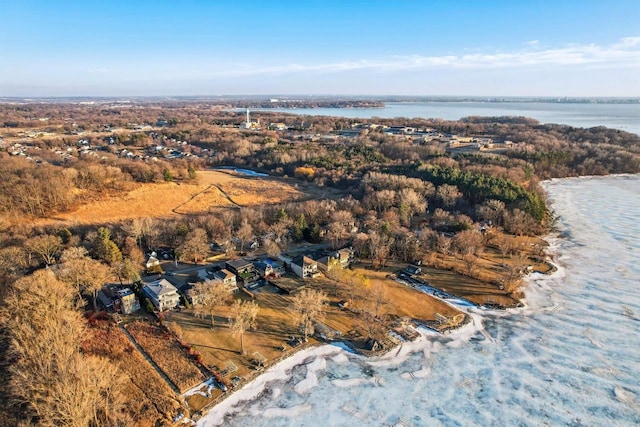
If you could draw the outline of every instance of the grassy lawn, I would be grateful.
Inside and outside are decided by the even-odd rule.
[[[195,318],[191,309],[171,313],[167,321],[178,326],[183,340],[198,349],[206,366],[218,372],[224,371],[231,361],[238,370],[228,375],[227,379],[237,376],[247,380],[259,373],[254,363],[254,351],[266,358],[265,366],[270,366],[300,348],[292,348],[287,342],[293,336],[300,337],[293,310],[293,294],[285,295],[272,285],[267,285],[253,291],[254,299],[260,306],[256,331],[247,331],[244,337],[245,355],[240,352],[240,337],[232,334],[229,324],[230,307],[219,307],[213,327],[210,318]],[[386,339],[386,331],[392,328],[394,321],[400,318],[407,318],[422,322],[436,321],[435,312],[450,317],[460,313],[457,309],[438,299],[386,278],[388,271],[373,271],[361,269],[371,279],[371,286],[383,286],[386,300],[379,310],[381,327],[376,332],[374,337],[383,343]],[[360,299],[353,305],[353,310],[341,310],[337,303],[347,298],[347,294],[327,278],[298,280],[298,289],[305,287],[324,290],[330,297],[325,309],[325,318],[320,322],[328,329],[339,333],[339,339],[347,341],[355,348],[362,350],[371,333],[370,320],[357,313],[368,309],[367,294],[370,288],[363,288]],[[187,401],[192,411],[197,411],[223,393],[216,388],[208,398],[198,394],[187,397]],[[251,299],[247,294],[236,293],[236,299]],[[319,342],[310,337],[308,346]]]

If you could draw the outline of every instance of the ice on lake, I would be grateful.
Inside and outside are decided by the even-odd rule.
[[[640,176],[618,176],[602,178],[554,180],[545,184],[556,213],[560,215],[559,228],[565,238],[549,238],[559,270],[550,276],[535,275],[529,280],[525,309],[497,312],[466,308],[474,322],[457,333],[440,336],[424,331],[418,341],[404,343],[383,357],[368,359],[349,353],[342,347],[329,345],[301,352],[276,366],[210,411],[197,425],[204,427],[218,425],[241,426],[388,426],[502,426],[581,425],[640,426],[640,249]]]

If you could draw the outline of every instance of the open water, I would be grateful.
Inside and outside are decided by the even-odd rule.
[[[440,336],[425,331],[422,339],[401,346],[384,357],[369,359],[349,353],[339,346],[325,346],[300,353],[276,366],[241,391],[214,408],[199,422],[200,426],[226,425],[235,426],[501,426],[638,426],[640,421],[640,175],[554,180],[544,184],[559,217],[559,236],[548,238],[559,270],[550,276],[533,275],[527,288],[527,308],[505,312],[492,312],[463,306],[475,321],[458,332]]]
[[[474,116],[523,116],[532,118],[544,123],[554,123],[586,128],[598,126],[604,126],[640,134],[640,103],[626,104],[611,104],[519,102],[479,102],[400,102],[386,103],[384,108],[355,108],[277,109],[264,111],[278,111],[306,115],[321,115],[354,118],[368,118],[377,117],[384,118],[407,117],[430,118],[439,118],[447,120],[458,120],[463,117]]]

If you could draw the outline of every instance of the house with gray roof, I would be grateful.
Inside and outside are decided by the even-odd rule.
[[[160,311],[170,310],[179,305],[180,299],[177,288],[165,279],[161,279],[148,283],[144,286],[143,291],[147,297],[151,300],[152,304]]]

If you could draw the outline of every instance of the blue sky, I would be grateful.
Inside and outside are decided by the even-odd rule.
[[[640,96],[640,0],[467,1],[409,0],[379,1],[249,1],[119,1],[64,1],[0,0],[0,96],[85,96],[279,94],[539,96]]]

